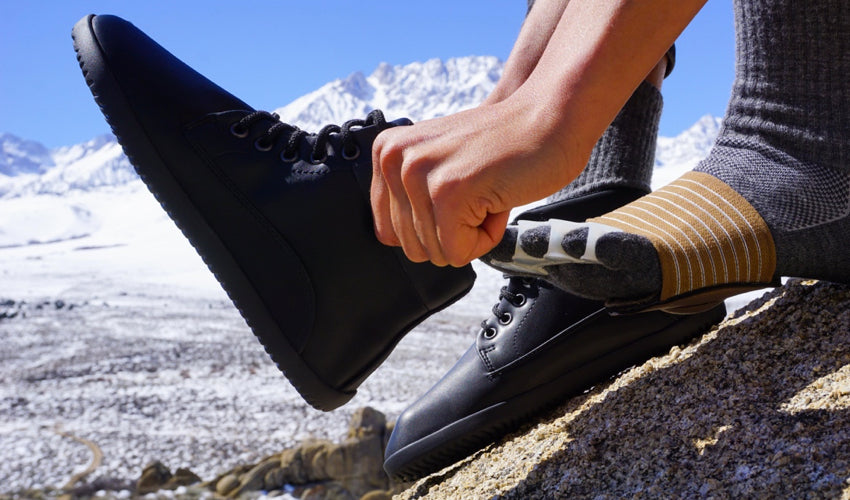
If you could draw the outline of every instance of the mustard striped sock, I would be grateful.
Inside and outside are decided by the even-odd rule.
[[[587,221],[618,229],[624,232],[642,236],[649,240],[657,253],[660,266],[661,289],[658,298],[660,302],[695,291],[718,287],[759,288],[771,282],[776,268],[776,254],[773,239],[766,223],[749,202],[723,182],[708,174],[697,172],[689,172],[674,182],[615,211]],[[601,252],[594,248],[594,253],[599,257]]]
[[[579,295],[608,300],[609,305],[625,310],[644,308],[649,305],[675,312],[698,312],[737,292],[764,287],[774,282],[776,266],[776,251],[770,230],[760,215],[742,196],[717,178],[701,172],[689,172],[671,184],[607,214],[580,223],[557,220],[539,222],[521,220],[509,229],[498,250],[491,253],[485,261],[507,273],[541,277]]]

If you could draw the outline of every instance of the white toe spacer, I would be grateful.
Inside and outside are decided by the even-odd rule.
[[[597,223],[581,223],[555,219],[551,219],[547,221],[535,221],[519,220],[516,224],[518,232],[512,262],[498,262],[498,268],[504,271],[543,276],[547,276],[548,272],[544,267],[568,263],[576,263],[580,264],[597,263],[595,251],[596,242],[602,235],[612,232],[621,232],[618,228]],[[520,244],[521,236],[527,231],[547,226],[550,230],[547,252],[541,257],[535,257],[526,253]],[[575,230],[584,228],[588,228],[587,247],[581,258],[576,258],[569,255],[562,249],[561,242],[566,234]]]

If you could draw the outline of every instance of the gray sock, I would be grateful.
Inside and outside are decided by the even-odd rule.
[[[711,174],[728,184],[752,204],[769,226],[776,245],[777,257],[777,275],[819,278],[846,282],[850,279],[850,174],[850,2],[839,0],[801,2],[793,0],[738,0],[736,4],[737,54],[736,80],[723,127],[712,154],[694,170]]]
[[[639,86],[596,144],[585,168],[575,180],[548,199],[551,203],[606,189],[621,187],[639,189],[649,193],[655,155],[659,121],[663,103],[660,91],[653,85],[644,81]]]
[[[677,297],[698,295],[707,290],[762,284],[786,275],[850,282],[850,133],[850,3],[845,0],[735,0],[737,47],[736,80],[721,133],[709,157],[682,181],[596,220],[612,227],[578,228],[557,234],[566,256],[546,267],[547,278],[574,293],[631,305],[648,305],[653,301],[674,301]],[[545,265],[525,255],[531,275]],[[717,202],[727,207],[713,214]],[[522,247],[522,234],[513,237]]]

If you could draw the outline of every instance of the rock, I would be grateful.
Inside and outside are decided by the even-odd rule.
[[[344,487],[338,483],[331,482],[318,484],[305,489],[300,496],[300,500],[356,500],[359,498],[350,492]]]
[[[9,299],[0,299],[0,319],[12,319],[18,316],[21,311],[21,307],[24,303],[17,303],[13,300]]]
[[[382,435],[386,427],[386,416],[382,413],[370,407],[363,407],[355,411],[349,425],[348,438],[360,438],[373,435]]]
[[[280,459],[276,457],[265,460],[258,464],[239,478],[239,485],[235,488],[229,491],[228,496],[232,497],[236,497],[246,492],[251,491],[260,490],[266,486],[264,481],[268,472],[280,468]]]
[[[270,491],[281,489],[287,484],[288,484],[285,479],[287,472],[286,470],[278,467],[267,472],[263,480],[263,490]]]
[[[564,401],[558,408],[538,416],[524,427],[446,469],[410,485],[397,498],[404,499],[508,498],[787,498],[794,495],[815,498],[840,498],[847,487],[850,433],[847,405],[837,404],[850,378],[850,323],[850,287],[831,283],[790,281],[746,307],[689,344],[647,361]]]
[[[345,477],[350,467],[347,455],[342,447],[336,444],[334,447],[328,449],[326,453],[320,458],[323,458],[325,470],[328,477],[337,478]]]
[[[220,474],[214,478],[199,485],[210,490],[215,491],[218,484],[223,478],[229,475],[234,476],[237,480],[243,474],[248,472],[252,467],[253,469],[253,464],[246,465],[240,465],[228,471],[224,472]]]
[[[341,444],[325,449],[326,454],[317,458],[324,459],[325,472],[328,477],[339,482],[347,490],[358,497],[374,490],[387,489],[390,482],[383,469],[383,453],[386,437],[387,424],[385,414],[368,407],[357,410],[353,415],[346,440]]]
[[[190,470],[186,468],[178,468],[170,479],[164,485],[163,489],[173,490],[181,486],[187,486],[202,482],[200,477],[195,474]]]
[[[164,486],[172,477],[172,473],[165,465],[158,461],[155,461],[144,468],[140,478],[136,484],[136,493],[142,495],[161,490]]]
[[[393,495],[391,491],[385,490],[374,490],[367,493],[360,498],[360,500],[392,500]]]
[[[330,450],[337,446],[333,442],[322,440],[303,442],[299,447],[283,451],[279,457],[279,466],[281,471],[276,473],[276,477],[284,484],[303,484],[330,479],[325,467]]]
[[[240,485],[239,479],[235,475],[231,474],[226,474],[217,481],[215,485],[215,490],[218,495],[226,496]]]
[[[387,422],[385,427],[384,434],[382,442],[382,449],[385,450],[387,446],[390,437],[394,429],[395,425],[395,421]]]
[[[309,440],[294,448],[285,450],[254,465],[244,466],[232,470],[209,483],[220,496],[236,497],[250,491],[263,490],[270,491],[279,490],[288,485],[305,487],[305,498],[357,498],[377,490],[386,490],[389,486],[389,480],[383,469],[383,452],[388,435],[386,418],[383,413],[369,407],[356,410],[350,423],[346,439],[341,444],[325,440]]]

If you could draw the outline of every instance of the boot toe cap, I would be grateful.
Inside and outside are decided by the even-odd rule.
[[[74,29],[75,39],[81,34],[89,35],[93,43],[89,50],[99,50],[111,75],[129,98],[137,100],[158,123],[177,117],[185,123],[210,113],[238,109],[252,108],[191,68],[129,22],[119,17],[110,15],[90,15],[80,21]]]

